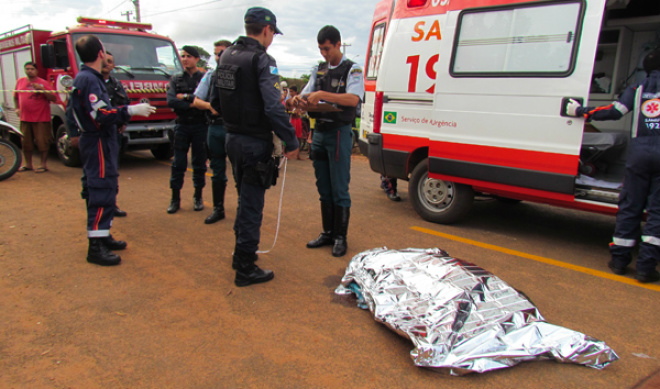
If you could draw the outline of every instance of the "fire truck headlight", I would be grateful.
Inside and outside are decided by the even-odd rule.
[[[59,81],[60,81],[61,85],[66,88],[69,88],[73,86],[73,79],[71,76],[67,75],[66,75],[62,77],[61,77]]]

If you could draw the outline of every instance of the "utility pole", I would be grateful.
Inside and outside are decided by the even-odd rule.
[[[130,16],[134,13],[131,11],[125,11],[127,12],[122,12],[121,14],[122,16],[126,16],[128,22],[129,20],[130,22]]]
[[[349,47],[353,45],[349,44],[342,43],[343,54],[345,57],[346,51],[346,47]]]
[[[140,9],[139,0],[132,0],[133,3],[135,7],[136,15],[136,20],[137,22],[141,22],[141,16]]]

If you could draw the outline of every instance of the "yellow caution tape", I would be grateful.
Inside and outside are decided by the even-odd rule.
[[[1,90],[4,92],[9,92],[28,93],[72,93],[69,91],[49,90]]]
[[[167,91],[167,89],[161,88],[157,89],[126,89],[124,90],[128,93],[166,93]]]
[[[61,93],[70,94],[72,91],[64,90],[0,90],[0,91],[5,92],[29,93]],[[135,94],[144,93],[142,94],[151,93],[166,93],[168,89],[162,88],[156,89],[125,89],[126,92]]]

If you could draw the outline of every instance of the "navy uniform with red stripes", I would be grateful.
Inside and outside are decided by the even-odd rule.
[[[112,108],[102,75],[87,65],[82,65],[81,71],[76,76],[67,114],[69,121],[75,121],[80,131],[79,149],[88,186],[89,196],[87,203],[87,230],[88,238],[110,238],[110,230],[114,214],[118,180],[118,160],[119,149],[117,124],[128,122],[131,117],[126,106],[119,108]]]
[[[612,258],[608,265],[615,274],[624,275],[627,271],[627,267],[632,261],[632,253],[641,232],[641,241],[636,267],[636,279],[641,282],[654,282],[660,280],[660,275],[655,268],[660,257],[660,48],[648,55],[644,61],[644,68],[649,76],[639,84],[628,87],[613,104],[597,108],[581,107],[573,100],[567,109],[568,113],[578,116],[584,115],[587,120],[617,120],[629,112],[633,112],[633,122],[631,132],[631,141],[627,159],[623,188],[620,194],[615,232],[610,247]],[[645,209],[647,214],[647,222],[642,232],[640,227]]]

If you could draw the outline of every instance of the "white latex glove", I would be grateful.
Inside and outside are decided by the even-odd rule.
[[[566,107],[566,111],[567,115],[577,117],[577,109],[582,107],[580,103],[573,99],[569,99],[569,102]]]
[[[152,106],[147,103],[139,103],[141,104],[132,105],[128,106],[128,112],[131,116],[135,116],[134,115],[147,117],[151,114],[156,112],[156,107]]]

